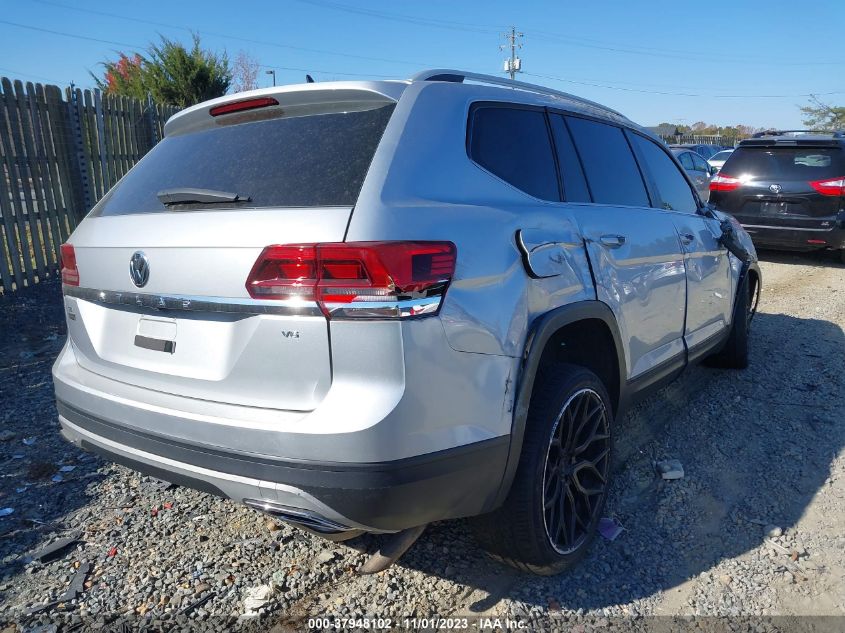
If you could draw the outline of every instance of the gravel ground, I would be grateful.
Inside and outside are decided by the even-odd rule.
[[[626,528],[615,541],[597,540],[586,560],[574,571],[552,579],[526,576],[485,558],[462,520],[432,525],[396,566],[372,577],[354,573],[378,540],[372,536],[337,545],[273,522],[235,503],[149,479],[79,451],[59,438],[49,369],[65,334],[58,286],[49,282],[0,301],[0,507],[14,510],[0,520],[0,622],[26,625],[117,622],[171,629],[173,622],[223,630],[231,626],[297,628],[308,615],[404,617],[458,616],[542,619],[550,614],[590,631],[620,623],[656,623],[649,615],[694,616],[845,615],[845,334],[845,269],[831,257],[763,254],[764,295],[752,328],[752,358],[749,370],[734,372],[697,367],[617,421],[616,474],[606,512]],[[671,458],[682,461],[685,478],[665,482],[655,475],[654,462]],[[46,562],[31,560],[40,548],[68,535],[80,538]],[[65,595],[72,578],[91,565],[76,599]],[[266,605],[250,605],[249,596],[261,585],[273,588]]]

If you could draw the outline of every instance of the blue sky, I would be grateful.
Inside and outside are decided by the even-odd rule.
[[[702,120],[719,124],[743,124],[789,128],[801,126],[800,105],[805,105],[811,92],[828,104],[845,104],[845,54],[832,26],[845,19],[845,1],[817,0],[811,3],[782,0],[623,1],[609,0],[578,1],[456,0],[382,0],[174,1],[148,0],[138,3],[97,0],[0,0],[0,75],[34,81],[91,86],[90,70],[99,71],[98,63],[120,51],[142,50],[160,34],[187,41],[190,29],[201,35],[204,46],[227,51],[232,58],[242,49],[268,67],[276,68],[278,83],[301,83],[307,70],[318,80],[387,76],[401,78],[425,67],[449,67],[500,75],[505,53],[498,50],[504,30],[513,23],[524,34],[521,79],[572,92],[618,109],[639,123],[650,125],[665,121],[689,123]],[[272,78],[261,75],[262,86]]]

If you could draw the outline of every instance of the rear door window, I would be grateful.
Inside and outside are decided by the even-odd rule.
[[[642,177],[627,140],[621,128],[606,124],[574,117],[566,117],[567,122],[580,157],[594,203],[636,206],[649,206],[649,199]]]
[[[708,172],[709,170],[707,162],[698,154],[690,154],[692,161],[694,170],[702,172]]]
[[[731,154],[722,169],[723,173],[736,177],[746,176],[758,180],[806,181],[823,180],[845,176],[845,158],[841,149],[818,147],[739,147]]]
[[[570,135],[565,123],[564,117],[558,114],[550,114],[550,121],[552,128],[563,185],[563,200],[570,202],[590,202],[591,198],[581,163]]]
[[[391,104],[365,110],[271,119],[222,126],[164,138],[128,173],[94,209],[92,214],[104,216],[156,212],[167,210],[156,194],[165,189],[199,188],[234,193],[251,200],[227,205],[214,204],[214,208],[299,207],[354,206],[374,154],[395,105]]]
[[[664,208],[687,213],[697,213],[697,203],[687,180],[678,167],[665,150],[655,142],[637,134],[631,134],[630,137],[637,148],[646,168],[658,190]]]
[[[541,110],[483,105],[476,108],[471,115],[469,156],[473,161],[511,185],[537,198],[558,201],[560,196],[554,159],[545,113]]]

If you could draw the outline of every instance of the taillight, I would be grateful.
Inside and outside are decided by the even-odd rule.
[[[726,175],[720,172],[715,175],[711,180],[709,186],[710,191],[731,191],[736,189],[742,185],[743,181],[742,179]]]
[[[249,110],[266,107],[274,105],[278,105],[278,101],[274,98],[270,97],[262,97],[260,98],[255,98],[242,100],[228,103],[210,108],[209,114],[214,117],[224,114]]]
[[[60,249],[61,265],[61,276],[63,284],[71,286],[79,286],[80,281],[79,272],[77,266],[74,245],[67,243],[61,245]]]
[[[266,246],[253,267],[245,285],[252,298],[297,301],[316,301],[327,317],[399,318],[432,314],[438,311],[443,296],[454,274],[457,248],[450,242],[349,242]]]
[[[815,190],[823,195],[830,196],[841,196],[845,195],[845,177],[839,177],[839,178],[811,181],[809,183]]]

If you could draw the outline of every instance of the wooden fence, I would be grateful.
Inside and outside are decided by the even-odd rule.
[[[59,248],[77,224],[101,197],[162,137],[164,122],[178,109],[118,96],[102,95],[99,90],[61,89],[57,86],[14,82],[4,77],[0,81],[0,292],[22,288],[59,273]]]

